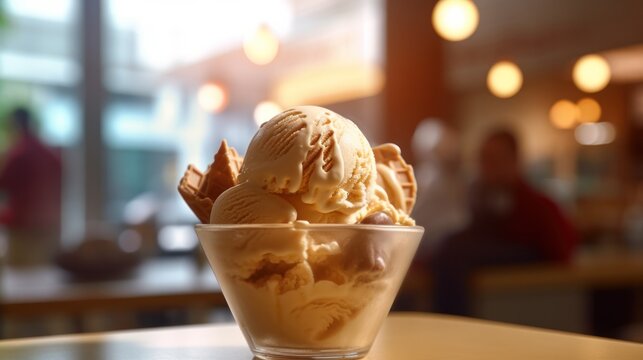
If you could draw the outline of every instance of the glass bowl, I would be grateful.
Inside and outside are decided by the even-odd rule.
[[[253,225],[197,225],[196,230],[201,244],[220,285],[227,302],[253,353],[261,359],[342,359],[361,358],[367,354],[393,302],[425,230],[421,227],[375,225],[312,224],[297,222],[291,224]]]

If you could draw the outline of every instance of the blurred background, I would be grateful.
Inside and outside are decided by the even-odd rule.
[[[564,224],[565,253],[557,257],[466,260],[448,257],[455,262],[472,260],[459,295],[467,306],[445,312],[643,342],[643,21],[643,2],[635,0],[600,1],[404,0],[262,0],[218,1],[194,0],[0,0],[0,173],[2,280],[0,296],[0,330],[3,338],[232,320],[218,287],[199,251],[192,225],[197,221],[175,189],[189,162],[206,169],[222,138],[242,152],[260,124],[291,105],[312,104],[327,107],[356,122],[372,144],[396,142],[415,169],[420,190],[414,216],[428,231],[394,309],[436,312],[436,291],[440,291],[435,258],[459,230],[466,229],[478,216],[470,209],[472,187],[485,171],[515,161],[520,179]],[[485,152],[490,132],[500,129],[515,140],[500,142],[500,155]],[[492,198],[493,207],[506,209],[504,196]]]

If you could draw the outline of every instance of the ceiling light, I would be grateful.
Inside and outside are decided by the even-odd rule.
[[[521,70],[515,63],[507,61],[500,61],[492,66],[489,71],[487,77],[487,85],[490,91],[496,96],[500,98],[508,98],[513,96],[521,89],[523,82],[523,76]]]
[[[243,44],[243,49],[246,56],[250,61],[257,65],[266,65],[273,61],[277,54],[279,49],[279,40],[269,27],[265,25],[261,25],[246,37]]]
[[[580,90],[590,93],[598,92],[599,91],[606,87],[610,80],[611,74],[609,65],[603,56],[593,54],[582,56],[576,63],[573,69],[573,81]]]
[[[471,36],[475,31],[479,22],[479,14],[476,5],[470,0],[439,0],[433,9],[432,20],[433,25],[437,33],[443,38],[450,41],[461,41]]]
[[[601,108],[598,102],[591,98],[583,98],[577,102],[577,106],[579,111],[579,121],[584,123],[587,122],[596,122],[600,119],[601,115]]]
[[[563,99],[556,102],[551,108],[549,113],[550,119],[553,125],[560,129],[568,129],[572,128],[575,124],[579,117],[579,111],[577,106],[572,102],[568,100]]]
[[[200,107],[204,110],[209,112],[216,113],[221,112],[226,106],[228,101],[228,97],[225,89],[222,85],[215,83],[209,83],[201,86],[198,91],[197,96],[197,100]]]

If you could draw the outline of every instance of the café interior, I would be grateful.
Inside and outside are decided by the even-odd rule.
[[[635,0],[502,1],[498,0],[250,0],[228,1],[182,0],[0,0],[0,335],[1,339],[234,321],[193,228],[198,221],[176,189],[189,163],[206,169],[223,138],[242,155],[259,126],[280,112],[296,105],[321,105],[355,122],[372,145],[395,142],[414,169],[418,191],[413,217],[426,232],[393,306],[393,311],[448,312],[489,320],[643,342],[643,2]],[[521,179],[565,220],[571,241],[565,258],[504,261],[493,256],[467,270],[466,313],[435,306],[443,287],[435,276],[437,264],[452,265],[491,251],[484,237],[445,256],[440,250],[479,215],[469,208],[470,194],[484,166],[496,168],[506,163],[500,158],[485,159],[485,145],[498,130],[512,137]],[[25,130],[33,135],[37,155],[15,162]],[[539,228],[536,216],[525,215],[527,227]]]

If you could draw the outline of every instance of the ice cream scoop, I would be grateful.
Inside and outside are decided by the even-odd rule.
[[[365,207],[374,189],[376,175],[375,160],[369,143],[354,123],[329,110],[314,106],[299,106],[286,111],[263,124],[249,145],[238,179],[241,187],[252,186],[260,187],[267,192],[281,195],[302,211],[296,219],[317,222],[327,219],[344,223],[352,223],[356,222],[359,211]],[[212,212],[219,212],[216,206]]]
[[[212,211],[210,219],[210,223],[219,224],[241,224],[258,223],[262,224],[283,223],[287,223],[295,221],[297,217],[297,213],[294,207],[280,196],[264,191],[257,186],[251,183],[243,183],[242,185],[238,185],[231,188],[222,193],[214,202],[213,207],[217,211]]]

